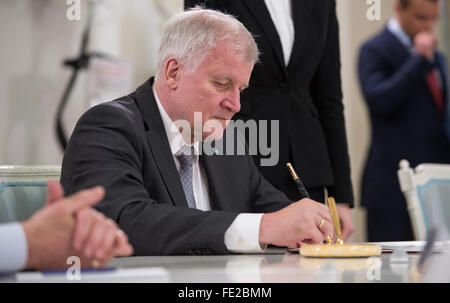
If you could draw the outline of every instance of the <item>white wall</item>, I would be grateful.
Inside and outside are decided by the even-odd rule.
[[[57,143],[54,129],[56,109],[71,72],[62,66],[63,59],[70,58],[78,54],[82,30],[87,16],[87,0],[81,0],[81,21],[69,21],[66,16],[66,12],[69,7],[64,0],[0,0],[0,146],[0,164],[18,164],[25,165],[48,164],[61,164],[62,154]],[[134,77],[136,86],[153,74],[156,66],[155,61],[162,24],[172,13],[182,10],[182,0],[135,0],[131,1],[115,0],[99,0],[91,41],[91,49],[99,51],[128,60],[135,70]],[[64,122],[69,136],[81,114],[88,108],[86,72],[81,72],[74,90],[64,114]]]
[[[73,53],[76,45],[76,38],[80,31],[79,23],[69,23],[65,18],[65,9],[63,1],[28,0],[0,1],[0,69],[0,141],[2,146],[0,150],[0,164],[13,164],[58,163],[61,159],[52,133],[53,119],[56,103],[62,93],[63,79],[67,79],[68,73],[61,68],[61,61],[63,57]]]

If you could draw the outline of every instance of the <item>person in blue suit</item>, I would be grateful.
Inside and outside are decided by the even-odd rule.
[[[448,92],[446,64],[443,55],[436,50],[437,40],[433,31],[439,16],[439,0],[398,0],[395,6],[395,17],[391,19],[384,30],[363,45],[360,52],[358,69],[361,88],[369,109],[372,128],[372,139],[362,182],[362,205],[367,208],[367,224],[369,241],[404,241],[414,239],[405,199],[402,195],[396,173],[400,159],[406,159],[414,166],[423,163],[450,163],[450,140],[446,132],[446,112],[448,112]]]

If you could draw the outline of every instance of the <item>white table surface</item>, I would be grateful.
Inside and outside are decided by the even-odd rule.
[[[269,248],[265,254],[238,255],[200,256],[156,256],[116,258],[107,265],[124,269],[154,268],[163,269],[165,274],[149,278],[125,276],[113,279],[104,278],[91,280],[83,282],[165,282],[188,283],[257,283],[261,282],[278,283],[311,283],[320,282],[369,283],[383,282],[394,283],[415,282],[418,276],[413,273],[421,254],[408,254],[407,259],[400,262],[392,258],[392,254],[383,254],[379,257],[365,258],[325,259],[303,257],[298,254],[287,253],[285,249]],[[0,282],[17,282],[14,275],[0,276]],[[69,282],[65,275],[60,277],[60,282]]]

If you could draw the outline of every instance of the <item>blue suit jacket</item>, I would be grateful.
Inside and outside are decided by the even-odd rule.
[[[447,107],[446,114],[445,129],[449,142],[450,140],[450,105],[450,97],[447,93]]]
[[[388,210],[394,212],[406,211],[405,200],[402,195],[397,177],[398,162],[402,159],[406,159],[414,166],[423,163],[450,163],[450,141],[446,134],[444,125],[445,117],[438,111],[431,93],[426,81],[426,76],[434,67],[438,67],[442,78],[446,100],[448,100],[447,74],[445,60],[440,53],[436,52],[436,63],[432,64],[423,56],[412,54],[386,29],[363,45],[360,53],[358,70],[362,91],[369,108],[372,127],[372,140],[362,182],[362,204],[371,209]]]

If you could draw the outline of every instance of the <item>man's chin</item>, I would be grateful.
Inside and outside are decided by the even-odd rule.
[[[203,141],[216,141],[222,139],[224,132],[230,121],[230,120],[223,119],[219,118],[213,118],[215,119],[208,120],[203,126],[203,130],[202,135]]]
[[[223,136],[223,130],[221,131],[215,131],[207,133],[203,133],[203,142],[208,142],[221,140]]]

